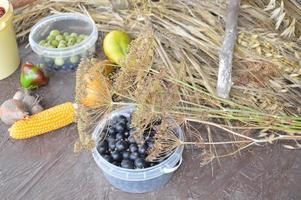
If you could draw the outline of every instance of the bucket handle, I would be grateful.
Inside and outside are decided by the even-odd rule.
[[[171,168],[163,168],[162,170],[164,174],[171,173],[175,171],[179,168],[182,163],[183,160],[182,155],[178,163],[175,167]]]

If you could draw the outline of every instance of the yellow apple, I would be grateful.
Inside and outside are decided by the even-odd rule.
[[[103,47],[105,55],[107,56],[109,60],[116,64],[121,65],[121,62],[125,57],[128,51],[131,40],[131,39],[128,34],[122,31],[115,30],[110,32],[105,36],[103,43]]]

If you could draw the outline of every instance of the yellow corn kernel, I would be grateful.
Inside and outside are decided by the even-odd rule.
[[[66,126],[74,122],[75,122],[75,108],[71,102],[68,102],[51,108],[31,116],[27,119],[22,120],[15,122],[9,130],[10,136],[14,139],[25,139],[40,135],[48,132],[53,131]]]

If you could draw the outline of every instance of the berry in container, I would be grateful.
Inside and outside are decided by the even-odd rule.
[[[81,59],[82,58],[93,57],[95,53],[95,45],[98,38],[98,33],[97,28],[93,20],[87,16],[76,13],[65,13],[61,14],[56,14],[45,18],[38,22],[32,29],[29,36],[29,43],[32,49],[39,57],[39,63],[46,71],[56,71],[60,72],[67,71],[75,71]]]

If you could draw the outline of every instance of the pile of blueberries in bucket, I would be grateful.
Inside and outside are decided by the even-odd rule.
[[[144,133],[144,143],[138,145],[133,135],[136,129],[131,127],[131,122],[125,116],[121,115],[113,118],[104,128],[100,136],[106,136],[102,141],[98,143],[97,149],[100,154],[104,159],[113,164],[120,167],[130,169],[141,169],[154,166],[159,163],[151,162],[147,162],[146,157],[148,156],[148,152],[154,147],[154,140],[155,130],[151,128],[146,129]]]

